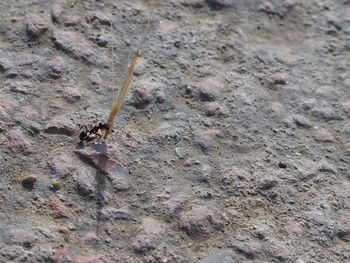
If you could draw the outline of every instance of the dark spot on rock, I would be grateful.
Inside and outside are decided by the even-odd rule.
[[[284,169],[286,169],[287,168],[287,164],[283,161],[281,161],[278,163],[278,167]]]
[[[37,181],[37,177],[36,177],[32,175],[28,175],[28,176],[23,177],[21,181],[22,186],[27,189],[30,190],[32,190],[34,187],[35,182]]]

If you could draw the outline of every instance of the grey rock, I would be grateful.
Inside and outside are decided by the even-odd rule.
[[[216,102],[211,102],[213,103],[209,103],[204,107],[206,108],[206,112],[207,116],[224,117],[228,117],[229,115],[229,109],[224,105],[220,103]]]
[[[34,233],[32,231],[28,231],[23,229],[15,228],[8,230],[6,234],[6,239],[8,244],[13,244],[22,246],[27,248],[31,247],[36,243],[39,241],[39,237]]]
[[[321,97],[332,100],[336,100],[339,96],[339,95],[335,87],[331,86],[320,86],[315,92],[315,94]]]
[[[76,128],[74,124],[71,120],[64,116],[57,116],[53,118],[47,123],[47,124],[44,130],[46,133],[53,134],[60,134],[69,136],[73,135],[76,131]]]
[[[26,26],[27,30],[27,32],[30,37],[37,38],[43,34],[48,30],[48,26],[46,21],[41,17],[35,14],[30,14],[27,18]]]
[[[293,115],[292,117],[295,123],[298,127],[305,128],[307,129],[311,127],[311,124],[309,119],[304,116],[300,115]]]
[[[333,142],[335,139],[333,135],[329,130],[322,128],[313,133],[313,135],[314,139],[318,142]]]
[[[35,94],[34,84],[30,82],[26,81],[8,81],[7,80],[6,85],[10,90],[11,91],[15,93],[18,93],[26,95],[27,94]]]
[[[75,87],[68,87],[64,90],[63,95],[63,97],[70,103],[75,103],[81,99],[82,95],[81,90]]]
[[[13,64],[8,58],[3,57],[1,58],[0,59],[0,72],[4,73],[4,72],[8,71],[12,68],[13,68],[14,65]]]
[[[92,48],[90,44],[84,37],[84,36],[76,32],[57,30],[53,31],[53,41],[56,46],[72,56],[73,58],[81,60],[88,64],[106,66],[110,64],[107,58],[103,55],[97,55],[96,51]]]
[[[230,251],[222,251],[217,253],[216,253],[206,257],[197,262],[199,263],[233,263],[235,262],[233,253]]]
[[[312,115],[316,117],[327,121],[334,120],[339,120],[343,119],[341,115],[335,111],[335,109],[331,107],[327,106],[328,107],[316,107],[311,111]]]
[[[232,248],[234,250],[238,253],[243,255],[249,259],[253,260],[258,258],[264,253],[262,245],[258,242],[253,240],[241,241],[232,240],[228,242],[228,247]]]
[[[338,170],[335,165],[332,164],[324,160],[319,164],[319,171],[324,172],[336,174],[338,173]]]
[[[66,206],[64,204],[59,198],[53,195],[50,195],[48,199],[48,204],[51,209],[52,213],[52,216],[55,218],[72,218],[74,214],[72,210]]]
[[[204,130],[199,132],[197,138],[196,142],[201,148],[206,150],[212,148],[216,143],[218,138],[221,137],[222,134],[220,130],[208,129],[210,130]]]
[[[95,179],[92,173],[87,168],[81,167],[82,168],[78,169],[76,173],[73,173],[73,177],[76,182],[78,192],[82,195],[90,195],[95,192],[95,187],[94,185]]]
[[[272,178],[266,178],[262,179],[259,183],[259,189],[264,190],[268,190],[278,185],[278,181],[276,179]]]
[[[202,8],[205,4],[205,0],[178,0],[174,2],[178,2],[185,6],[191,6],[197,8]]]
[[[165,233],[165,229],[162,223],[152,218],[147,218],[143,219],[142,224],[140,228],[139,233],[131,244],[132,249],[136,252],[146,252],[155,249],[159,244],[161,240],[161,239]]]
[[[110,18],[105,14],[101,12],[95,11],[89,14],[88,14],[86,19],[88,23],[98,23],[102,25],[112,26],[111,25]]]
[[[11,150],[13,152],[17,154],[20,154],[27,155],[33,152],[33,151],[31,143],[24,135],[20,130],[10,130],[7,134],[8,141],[8,146]]]
[[[49,71],[49,76],[55,79],[58,78],[62,77],[63,75],[68,73],[69,69],[69,65],[68,64],[64,58],[60,56],[56,56],[47,62],[47,63]]]
[[[64,1],[55,1],[52,6],[51,12],[52,20],[57,23],[58,23],[62,22],[61,19],[65,9],[68,7],[66,7],[67,3]]]
[[[349,117],[350,117],[350,101],[345,101],[347,102],[342,103],[342,108],[345,114]]]
[[[124,220],[129,221],[134,220],[134,216],[126,209],[122,209],[111,207],[106,207],[101,210],[99,214],[99,219],[105,221]]]
[[[218,10],[229,7],[233,5],[233,0],[206,0],[207,4],[212,8]]]
[[[266,253],[271,255],[271,257],[275,258],[279,262],[287,262],[292,260],[292,249],[291,249],[284,244],[285,243],[279,240],[278,240],[273,239],[269,241],[269,243],[266,248]]]
[[[176,197],[172,198],[165,202],[164,203],[165,208],[164,209],[164,214],[165,220],[169,222],[173,221],[176,217],[179,211],[181,211],[189,201],[189,197],[185,196],[178,196],[180,197]]]
[[[223,227],[222,223],[217,213],[205,207],[201,206],[197,206],[188,211],[182,213],[178,224],[180,229],[186,232],[189,236],[194,237],[207,237],[211,235],[213,231],[219,230]]]
[[[153,87],[148,87],[144,85],[139,85],[135,90],[135,98],[138,106],[145,106],[152,102],[153,97],[151,93],[153,89],[151,88]]]
[[[340,210],[336,220],[335,230],[337,236],[341,239],[348,242],[350,241],[350,212],[345,210]]]
[[[76,172],[77,168],[76,164],[73,161],[71,157],[66,154],[62,153],[53,157],[53,158],[49,163],[51,167],[55,177],[62,179],[68,177],[72,176]]]
[[[222,87],[223,84],[217,80],[215,79],[210,78],[208,79],[207,79],[201,83],[199,88],[198,93],[200,100],[205,101],[213,101],[217,99],[220,94],[220,90],[224,87]]]
[[[26,118],[20,116],[16,116],[16,121],[21,127],[32,135],[35,136],[39,134],[42,128],[41,125],[33,121],[29,120]]]

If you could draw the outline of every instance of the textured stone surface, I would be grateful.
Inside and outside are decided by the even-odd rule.
[[[64,154],[60,154],[56,156],[55,156],[51,162],[50,163],[54,176],[59,178],[62,179],[68,176],[72,176],[75,172],[77,169],[76,165],[75,164],[68,155]]]
[[[131,244],[132,249],[136,251],[137,252],[144,252],[155,249],[161,240],[161,239],[165,232],[163,224],[161,222],[151,218],[146,218],[142,220],[142,223],[140,228],[139,233]]]
[[[64,0],[15,1],[1,0],[0,8],[0,262],[183,262],[349,262],[349,208],[350,108],[349,103],[350,73],[350,5],[349,1],[331,1],[261,0],[257,1],[209,0],[128,1]],[[125,100],[114,121],[113,131],[105,141],[98,136],[79,142],[80,132],[104,133],[95,126],[106,122],[114,99],[122,87],[130,60],[145,36]]]
[[[61,200],[54,196],[50,196],[48,199],[49,205],[50,206],[52,211],[52,216],[53,214],[54,218],[70,218],[72,217],[72,213],[69,210],[61,201]]]
[[[57,30],[53,31],[53,41],[56,46],[60,49],[69,54],[73,57],[77,59],[81,60],[89,64],[106,65],[108,59],[104,56],[98,56],[95,51],[90,44],[84,37],[84,36],[76,32]]]
[[[12,130],[7,133],[8,140],[8,146],[11,150],[13,152],[17,154],[22,154],[27,155],[31,153],[33,151],[32,148],[31,144],[25,136],[21,131],[22,130]]]
[[[28,35],[34,38],[38,38],[41,35],[45,33],[48,29],[48,25],[46,21],[41,17],[38,15],[34,14],[30,14],[27,18],[27,31]]]
[[[185,231],[189,236],[196,237],[206,237],[210,235],[213,231],[221,229],[221,223],[216,213],[204,207],[195,207],[190,210],[181,214],[179,224],[179,228]]]
[[[70,135],[74,134],[75,130],[75,126],[71,120],[67,119],[67,117],[63,116],[57,116],[53,118],[47,123],[47,124],[45,128],[45,132],[51,134],[61,134],[70,136]]]
[[[235,262],[233,253],[230,251],[224,251],[220,252],[210,255],[209,256],[204,258],[197,262],[200,263],[231,263]]]

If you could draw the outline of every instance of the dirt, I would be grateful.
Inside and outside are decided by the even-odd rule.
[[[350,45],[350,1],[312,0],[261,1],[257,0],[171,0],[151,2],[143,0],[129,1],[93,0],[79,1],[18,0],[0,2],[0,262],[197,262],[201,263],[228,262],[349,262],[350,220],[349,164],[350,160]],[[106,122],[113,100],[124,80],[128,64],[149,22],[150,28],[134,73],[132,84],[121,112],[115,121],[114,131],[105,142],[79,142],[80,127]]]

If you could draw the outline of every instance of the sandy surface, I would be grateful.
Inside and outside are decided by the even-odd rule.
[[[187,263],[268,262],[348,262],[350,258],[350,193],[349,189],[350,135],[350,1],[316,0],[305,1],[297,0],[264,1],[254,0],[176,0],[156,1],[151,20],[148,1],[97,1],[2,0],[0,6],[0,262],[183,262]],[[77,145],[80,125],[94,125],[107,120],[113,98],[122,84],[131,55],[136,49],[149,20],[151,26],[135,71],[133,81],[122,111],[116,120],[114,131],[105,143]]]

